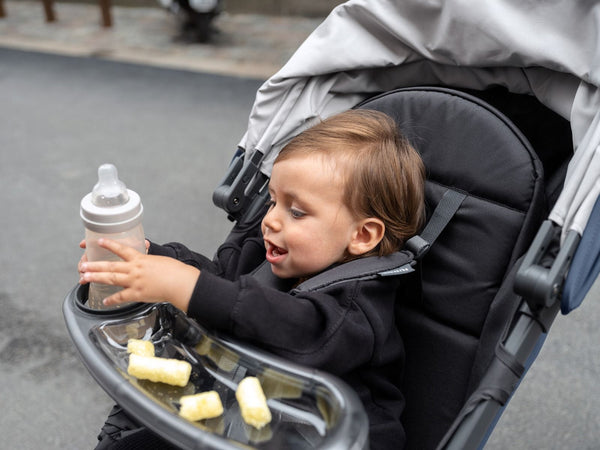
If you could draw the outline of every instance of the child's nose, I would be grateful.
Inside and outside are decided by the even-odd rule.
[[[276,206],[269,209],[269,210],[264,217],[262,223],[264,227],[274,232],[281,230],[281,222],[278,217],[278,214]]]

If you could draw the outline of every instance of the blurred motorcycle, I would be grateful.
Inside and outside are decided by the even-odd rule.
[[[207,42],[210,38],[213,32],[212,22],[214,18],[220,14],[223,8],[223,0],[158,0],[163,7],[172,13],[182,21],[182,26],[183,36],[190,40],[200,42]]]

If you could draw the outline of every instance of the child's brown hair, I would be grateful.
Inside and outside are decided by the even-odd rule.
[[[400,249],[407,240],[419,231],[424,217],[424,166],[419,155],[404,136],[400,134],[393,120],[384,113],[371,110],[356,109],[344,112],[333,116],[304,131],[290,141],[281,151],[276,161],[281,161],[296,155],[318,154],[328,158],[335,164],[341,164],[345,183],[344,202],[357,218],[376,217],[383,221],[385,228],[384,238],[370,254],[387,255]]]

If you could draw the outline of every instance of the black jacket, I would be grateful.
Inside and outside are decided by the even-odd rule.
[[[377,277],[370,279],[353,279],[333,284],[308,292],[292,288],[298,280],[279,280],[279,287],[262,282],[251,274],[265,259],[265,250],[259,226],[243,230],[235,228],[228,239],[218,250],[213,261],[174,242],[161,246],[151,244],[150,253],[170,256],[199,268],[201,272],[190,301],[188,315],[205,327],[217,330],[246,341],[287,359],[337,375],[355,389],[362,401],[369,417],[371,449],[402,449],[406,438],[399,418],[404,408],[404,399],[398,387],[401,379],[404,359],[403,343],[394,321],[394,306],[397,288],[402,281],[402,276]],[[344,270],[342,265],[335,270]]]

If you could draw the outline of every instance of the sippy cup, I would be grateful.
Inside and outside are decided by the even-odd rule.
[[[93,188],[92,192],[88,194],[82,199],[80,207],[80,215],[85,226],[86,255],[89,261],[98,261],[119,260],[118,256],[98,245],[98,239],[103,237],[118,241],[139,251],[145,253],[145,244],[144,233],[141,220],[143,208],[139,195],[135,192],[126,188],[125,184],[119,180],[116,167],[111,164],[102,164],[98,170],[98,182]],[[122,289],[122,287],[90,282],[87,307],[99,310],[113,308],[104,306],[102,302],[103,299]]]

